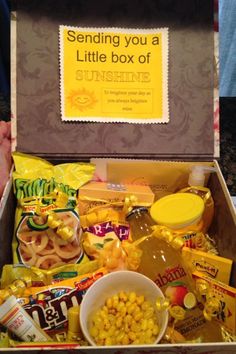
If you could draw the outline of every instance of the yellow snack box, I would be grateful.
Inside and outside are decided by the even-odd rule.
[[[231,272],[233,261],[230,259],[218,256],[215,255],[209,252],[205,252],[197,250],[187,247],[183,247],[182,252],[182,256],[185,263],[192,273],[195,271],[199,271],[204,274],[214,279],[222,282],[226,284],[229,284]]]
[[[148,185],[143,185],[119,184],[115,184],[107,182],[102,182],[90,181],[90,182],[81,187],[79,191],[79,197],[86,197],[106,199],[109,200],[124,201],[125,197],[132,195],[136,197],[139,203],[143,202],[152,204],[154,200],[154,194]]]
[[[214,319],[222,325],[230,335],[235,336],[236,334],[236,289],[202,274],[197,271],[192,275],[196,285],[197,291],[203,285],[205,289],[206,297],[216,298],[219,302],[220,310],[217,315]]]

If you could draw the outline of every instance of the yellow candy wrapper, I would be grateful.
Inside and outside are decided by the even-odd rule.
[[[80,241],[82,233],[77,205],[77,192],[80,187],[87,182],[92,179],[95,168],[91,163],[67,163],[58,165],[54,165],[43,159],[25,154],[19,153],[13,153],[13,158],[15,166],[15,170],[13,173],[13,182],[14,192],[17,199],[17,205],[15,217],[15,227],[13,245],[13,262],[41,269],[50,269],[68,263],[77,263],[88,260],[84,256]]]
[[[14,264],[16,265],[9,264],[4,266],[2,272],[1,285],[2,290],[11,284],[17,285],[15,281],[28,279],[33,287],[49,285],[66,279],[76,277],[88,273],[95,272],[99,268],[99,264],[97,260],[76,264],[69,264],[63,265],[59,267],[47,270],[40,269],[27,267],[21,264]]]

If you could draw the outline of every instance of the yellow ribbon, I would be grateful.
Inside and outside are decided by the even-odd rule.
[[[131,210],[132,212],[133,207],[136,206],[137,206],[138,200],[136,196],[134,195],[129,195],[131,196],[126,196],[124,200],[123,211],[125,214],[126,216]]]
[[[158,297],[156,300],[156,306],[158,311],[161,311],[169,309],[170,305],[170,303],[169,299],[161,297]]]
[[[125,252],[127,256],[126,263],[127,261],[127,268],[134,271],[138,269],[139,266],[141,261],[142,253],[143,253],[141,249],[137,247],[138,246],[134,243],[130,243],[129,241],[124,240],[121,244],[123,249]]]
[[[9,296],[13,295],[10,291],[3,289],[5,290],[0,290],[0,305],[4,303],[8,297],[11,297]]]
[[[39,269],[32,266],[30,268],[32,272],[36,275],[38,281],[40,281],[44,282],[45,278],[45,276],[43,272]]]
[[[22,295],[27,286],[26,287],[26,283],[21,279],[18,279],[14,281],[13,284],[16,288],[17,290],[16,295]]]
[[[197,250],[201,250],[207,252],[209,252],[216,255],[218,254],[218,252],[215,245],[215,241],[214,240],[210,238],[208,234],[205,234],[201,232],[198,232],[196,235],[195,241],[196,247]]]
[[[206,250],[208,245],[208,242],[205,236],[206,235],[201,232],[198,232],[196,235],[196,239],[195,241],[197,249]]]
[[[59,227],[58,227],[56,232],[63,240],[68,241],[72,239],[74,234],[74,231],[72,227],[66,226],[62,223],[63,224]]]
[[[57,213],[53,213],[51,212],[48,216],[47,223],[50,228],[55,229],[56,229],[56,234],[66,241],[72,238],[73,238],[74,232],[73,228],[65,225],[63,221],[58,217]]]
[[[221,307],[220,302],[217,298],[212,296],[213,297],[209,297],[206,302],[204,308],[203,313],[206,320],[211,321],[213,317],[215,317],[220,313],[220,309]]]
[[[180,306],[176,305],[169,307],[169,312],[171,316],[175,319],[175,322],[179,321],[184,319],[186,314],[186,310]]]
[[[57,214],[55,213],[51,213],[48,215],[47,222],[48,226],[53,229],[55,229],[62,225],[63,221],[59,219]]]
[[[16,295],[18,294],[18,290],[19,290],[17,286],[13,283],[11,284],[4,290],[9,291],[10,294],[12,295]]]
[[[175,236],[173,232],[168,228],[164,226],[162,226],[156,225],[152,227],[153,231],[152,236],[159,237],[166,241],[167,243],[171,245],[174,249],[179,250],[184,246],[184,241],[181,237],[177,236]]]
[[[144,202],[138,202],[138,200],[136,196],[131,194],[125,197],[124,201],[109,201],[105,199],[93,198],[84,196],[80,196],[79,199],[82,201],[88,201],[93,202],[102,203],[102,205],[97,205],[89,209],[88,215],[92,213],[108,207],[121,207],[125,215],[127,215],[133,208],[134,207],[141,207],[139,206],[146,207],[150,207],[152,203]]]
[[[23,277],[15,280],[4,289],[0,290],[0,304],[1,304],[6,301],[6,299],[12,295],[19,296],[21,296],[26,288],[30,287],[32,284],[31,279],[29,276],[25,276]]]
[[[69,200],[69,196],[65,193],[61,191],[56,188],[55,188],[53,193],[55,201],[54,200],[55,205],[59,208],[63,208],[67,205]]]
[[[204,308],[203,313],[206,320],[210,321],[219,314],[221,310],[221,306],[220,301],[212,292],[210,284],[206,281],[202,279],[197,279],[196,282],[196,289],[198,296],[199,300],[204,304]]]
[[[210,289],[209,283],[206,281],[202,279],[197,279],[196,282],[196,289],[197,293],[199,296],[199,300],[202,301],[203,301],[204,297],[205,299],[209,293]]]
[[[230,334],[224,326],[221,326],[221,331],[224,342],[236,342],[236,336],[231,334],[231,332]]]
[[[169,244],[175,249],[177,250],[181,249],[184,245],[184,242],[182,238],[174,235],[171,230],[163,226],[162,226],[154,225],[156,226],[152,226],[152,228],[153,232],[151,234],[144,236],[133,242],[133,245],[137,246],[143,242],[148,238],[153,237],[161,238]]]
[[[178,321],[182,320],[184,319],[186,314],[186,310],[180,306],[176,305],[172,306],[169,299],[168,298],[158,297],[156,300],[156,307],[158,311],[161,311],[168,310],[170,316],[174,318],[174,324]]]
[[[197,192],[200,191],[202,192],[201,198],[203,199],[204,203],[205,203],[210,199],[211,195],[211,193],[209,189],[205,187],[199,186],[190,186],[192,187],[187,187],[183,189],[182,189],[178,192],[188,192],[190,190],[196,190]]]

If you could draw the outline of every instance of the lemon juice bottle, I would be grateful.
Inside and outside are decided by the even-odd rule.
[[[141,261],[137,271],[145,275],[154,281],[158,285],[169,300],[172,310],[176,312],[176,317],[181,308],[185,314],[185,318],[176,322],[175,329],[181,333],[187,340],[197,340],[205,342],[221,341],[220,329],[216,323],[211,323],[205,320],[202,310],[197,302],[191,277],[182,261],[180,251],[175,250],[165,239],[152,235],[154,222],[146,208],[138,208],[132,210],[127,216],[127,220],[130,225],[132,241],[140,240],[139,247],[142,251]]]

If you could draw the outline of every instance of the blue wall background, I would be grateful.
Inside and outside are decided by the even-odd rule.
[[[219,42],[220,64],[220,97],[236,97],[236,0],[219,0]]]

